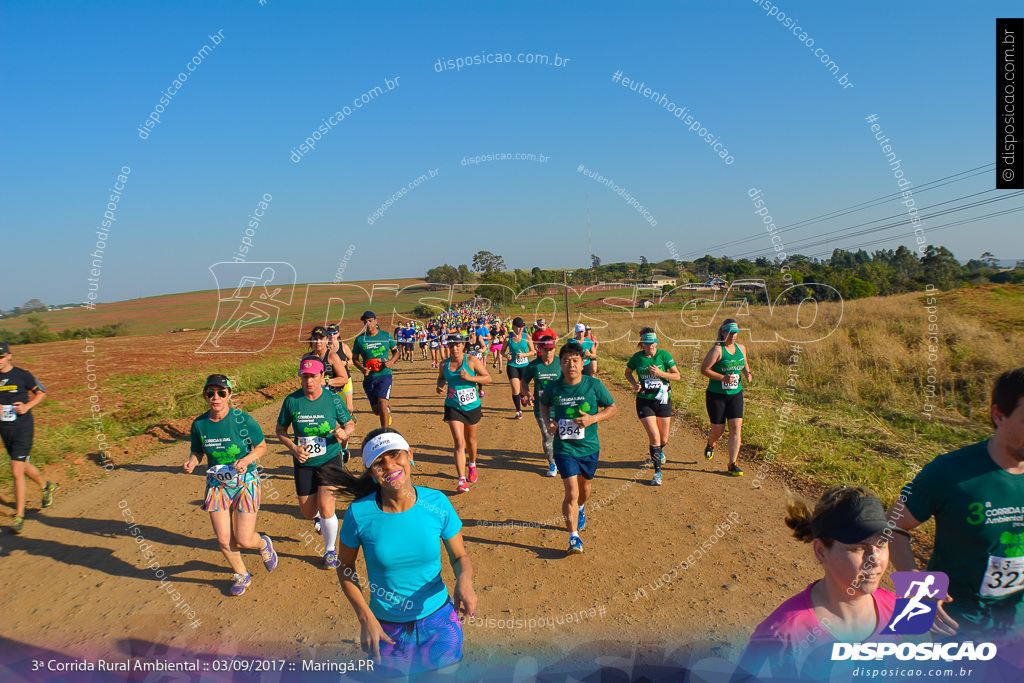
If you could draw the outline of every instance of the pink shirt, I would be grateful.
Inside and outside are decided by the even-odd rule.
[[[777,674],[777,667],[797,664],[822,645],[838,641],[818,619],[811,601],[811,589],[818,582],[814,582],[801,592],[787,600],[756,628],[741,660],[742,666],[752,673],[757,673],[766,660]],[[872,593],[877,617],[876,630],[865,641],[899,642],[899,636],[879,635],[889,622],[895,607],[896,595],[888,590],[880,588]]]

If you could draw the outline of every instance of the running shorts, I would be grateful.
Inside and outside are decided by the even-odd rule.
[[[463,630],[457,613],[450,600],[435,612],[421,619],[406,623],[379,621],[382,629],[395,644],[390,644],[383,640],[380,641],[381,664],[374,671],[387,678],[402,675],[412,675],[449,666],[463,660]]]
[[[344,465],[340,454],[320,465],[315,467],[305,467],[293,458],[294,474],[294,478],[297,496],[309,496],[315,494],[322,484],[320,477],[320,469],[327,465],[335,465],[340,468]]]
[[[0,429],[0,438],[12,461],[27,462],[29,458],[34,436],[34,425],[29,425],[28,427],[20,426],[12,429],[8,428]]]
[[[718,425],[725,424],[728,419],[738,419],[743,417],[743,391],[729,395],[706,391],[706,405],[710,423]]]
[[[588,376],[593,376],[593,372],[594,368],[593,363],[583,365],[582,370],[582,374]]]
[[[652,417],[665,418],[672,417],[673,409],[671,403],[663,403],[659,400],[640,397],[636,397],[636,407],[638,418]]]
[[[426,348],[427,342],[423,341],[420,341],[419,344],[420,349]]]
[[[260,509],[261,493],[258,471],[254,470],[239,477],[239,486],[228,486],[218,481],[211,475],[207,475],[207,485],[205,499],[201,510],[208,511],[223,511],[227,510],[245,513],[255,513]]]
[[[469,425],[476,425],[482,417],[482,406],[478,406],[472,410],[464,411],[451,406],[444,405],[444,422],[460,422]]]
[[[509,379],[522,379],[523,374],[525,370],[528,366],[516,366],[506,365],[507,375]]]
[[[564,454],[554,453],[553,458],[559,473],[562,479],[567,479],[574,476],[581,475],[588,480],[592,480],[595,476],[599,458],[599,451],[591,455],[580,457],[576,457]]]
[[[371,406],[375,406],[380,399],[389,400],[393,376],[390,374],[364,378],[363,383],[363,387]]]
[[[491,345],[490,346],[490,352],[493,353],[497,353],[502,348],[502,344],[493,344]]]

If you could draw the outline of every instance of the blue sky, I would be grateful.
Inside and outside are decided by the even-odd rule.
[[[854,85],[845,89],[800,39],[755,2],[588,2],[300,3],[254,0],[228,3],[169,2],[3,3],[1,20],[0,213],[5,237],[2,309],[37,297],[50,304],[85,300],[98,229],[120,167],[131,168],[106,242],[98,288],[99,302],[215,287],[209,266],[233,258],[262,194],[272,196],[245,259],[293,263],[300,282],[331,281],[350,243],[356,247],[344,274],[345,281],[420,276],[433,265],[468,263],[481,248],[503,255],[508,267],[587,266],[586,198],[589,194],[594,252],[605,261],[669,258],[668,240],[682,256],[771,253],[771,244],[746,194],[759,188],[780,227],[897,191],[895,180],[864,117],[875,113],[914,186],[994,162],[994,19],[1019,14],[1019,3],[780,2]],[[1001,258],[1024,258],[1020,213],[927,233],[943,223],[1024,205],[1019,197],[926,222],[927,242],[946,245],[963,261],[989,250]],[[829,245],[790,251],[814,254],[886,238],[867,250],[913,243],[908,226],[844,241],[832,233],[906,209],[892,203],[785,234],[792,245],[828,230]],[[731,165],[666,109],[611,80],[616,70],[686,107],[734,156]],[[570,60],[563,66],[496,62],[437,72],[437,61],[493,53],[534,53]],[[218,30],[224,37],[173,95],[147,139],[138,132],[165,90]],[[992,172],[919,195],[923,206],[994,188]],[[327,118],[347,104],[353,110],[296,163],[289,156]],[[576,171],[580,164],[628,189],[658,223],[654,227],[618,194]],[[402,196],[370,227],[367,218],[393,194],[433,168],[438,174]],[[547,161],[498,160],[462,166],[462,158],[495,153],[543,153]],[[357,109],[352,100],[395,77],[399,85]],[[711,247],[742,237],[752,241],[726,250]]]

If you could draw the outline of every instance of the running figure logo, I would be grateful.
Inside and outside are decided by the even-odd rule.
[[[947,599],[947,592],[949,581],[948,576],[942,572],[895,572],[891,575],[898,596],[892,617],[882,633],[887,634],[917,635],[926,633],[931,629],[935,619],[938,603]]]
[[[290,263],[278,262],[221,262],[210,267],[218,288],[218,308],[216,318],[206,339],[197,349],[195,353],[257,353],[267,348],[273,340],[281,308],[291,305],[296,272]]]

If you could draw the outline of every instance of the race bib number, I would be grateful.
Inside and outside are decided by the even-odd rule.
[[[302,451],[311,456],[318,456],[326,453],[326,438],[319,436],[309,436],[307,437],[298,437],[298,445]]]
[[[514,360],[515,366],[520,366],[527,365],[529,360],[525,354],[516,354]]]
[[[560,419],[558,422],[558,435],[561,440],[580,440],[584,438],[586,429],[580,426],[570,419]]]
[[[224,485],[236,487],[240,485],[238,473],[234,466],[229,464],[222,464],[211,467],[207,471],[208,476],[221,485]]]
[[[1024,557],[1005,558],[996,556],[990,556],[988,566],[979,592],[981,596],[992,597],[1003,597],[1024,590]]]
[[[727,374],[722,381],[722,386],[724,390],[735,390],[739,388],[739,381],[740,377],[739,374]]]
[[[13,405],[4,405],[0,407],[2,409],[2,413],[0,413],[0,422],[14,422],[17,418],[17,414]]]
[[[477,398],[476,387],[469,387],[465,388],[456,389],[455,394],[457,400],[460,406],[465,406],[474,402]]]
[[[660,392],[662,388],[662,381],[658,378],[644,378],[644,390],[647,392],[653,392],[655,391]]]

